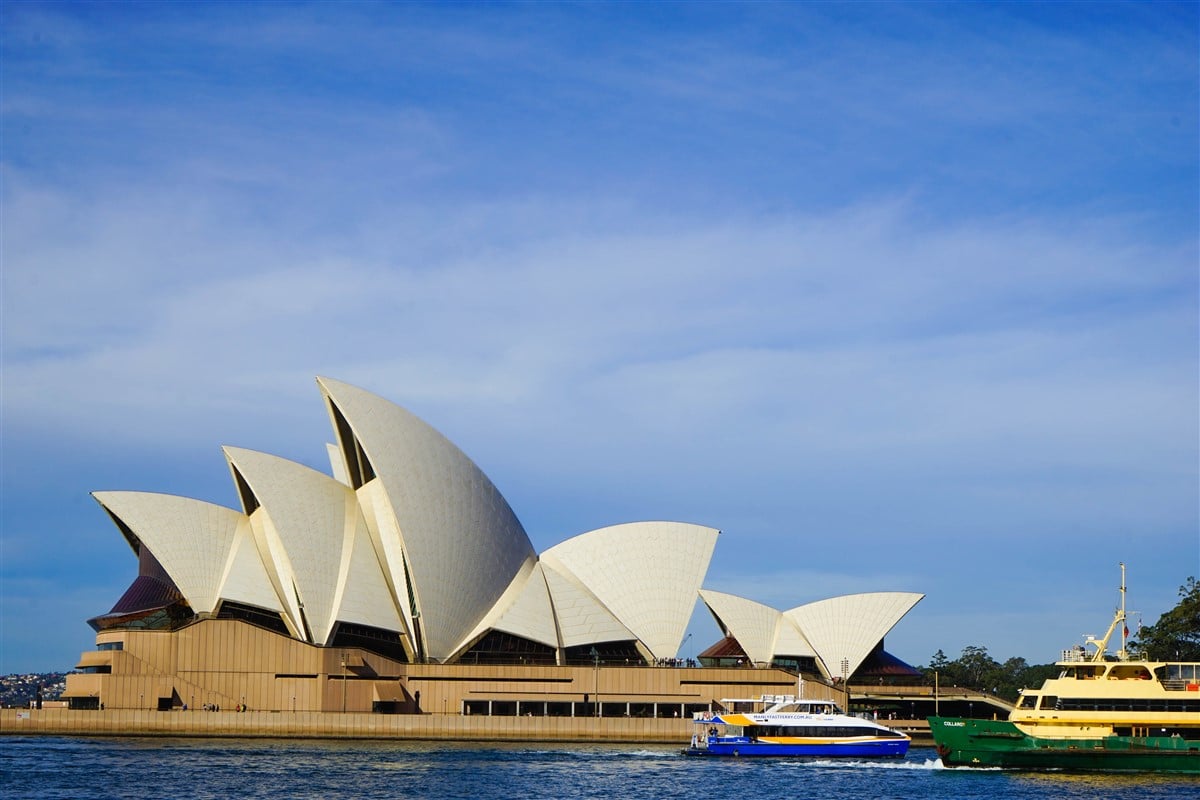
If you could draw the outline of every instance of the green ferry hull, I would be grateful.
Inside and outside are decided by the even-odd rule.
[[[956,766],[1095,771],[1124,771],[1190,773],[1200,774],[1200,741],[1171,737],[1133,737],[1113,736],[1091,739],[1049,739],[1029,736],[1007,721],[929,717],[930,729],[943,765]]]

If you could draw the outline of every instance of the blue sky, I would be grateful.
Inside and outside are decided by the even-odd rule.
[[[1123,560],[1129,565],[1130,607],[1150,623],[1176,602],[1179,584],[1200,573],[1198,4],[1192,3],[419,4],[5,3],[0,8],[3,428],[0,576],[0,672],[69,668],[94,639],[84,620],[109,609],[136,573],[136,560],[88,492],[119,489],[169,492],[237,506],[220,445],[247,446],[327,469],[324,445],[333,437],[313,378],[323,374],[370,389],[414,411],[470,454],[506,496],[540,551],[583,531],[637,519],[679,519],[723,530],[705,586],[785,608],[838,594],[892,589],[928,595],[887,637],[887,649],[915,665],[973,644],[1041,664],[1109,623]],[[699,616],[687,656],[716,638],[715,625]]]

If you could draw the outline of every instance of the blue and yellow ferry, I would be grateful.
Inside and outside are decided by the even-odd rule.
[[[768,696],[759,701],[765,709],[757,712],[704,712],[696,714],[693,719],[696,729],[690,745],[682,751],[684,755],[697,756],[759,757],[766,756],[811,757],[904,757],[911,742],[906,734],[888,728],[872,720],[848,715],[831,701]]]

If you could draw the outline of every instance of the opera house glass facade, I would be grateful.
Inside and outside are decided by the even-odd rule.
[[[135,491],[97,492],[95,498],[125,539],[138,563],[138,575],[110,611],[88,621],[97,632],[97,649],[84,653],[65,693],[71,708],[131,708],[404,713],[685,716],[724,697],[780,692],[795,686],[800,672],[816,686],[896,664],[882,649],[883,636],[922,598],[918,593],[878,592],[826,599],[782,612],[738,596],[702,589],[719,531],[696,523],[653,521],[614,525],[578,535],[537,554],[511,506],[477,465],[431,426],[383,398],[346,383],[319,377],[317,383],[332,425],[329,474],[258,450],[222,448],[241,507],[231,508],[180,496]],[[693,661],[678,658],[698,597],[725,636]]]

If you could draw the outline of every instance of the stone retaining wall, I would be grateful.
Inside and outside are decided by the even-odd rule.
[[[4,709],[0,711],[0,735],[278,737],[405,739],[487,741],[633,742],[686,745],[691,737],[692,722],[681,719],[533,717],[489,717],[424,714],[420,715],[386,715],[365,713],[193,711],[106,710],[102,711]]]

